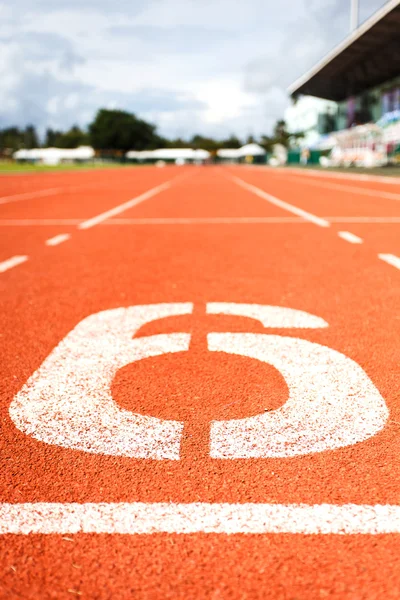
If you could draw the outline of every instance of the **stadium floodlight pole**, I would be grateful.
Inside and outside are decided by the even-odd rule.
[[[350,22],[350,30],[351,32],[355,31],[358,27],[359,23],[359,0],[351,0]]]

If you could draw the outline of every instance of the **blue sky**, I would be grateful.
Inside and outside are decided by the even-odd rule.
[[[222,137],[234,133],[242,137],[270,132],[274,122],[283,115],[288,102],[285,88],[348,34],[350,0],[173,0],[14,0],[0,1],[0,126],[33,123],[42,130],[46,127],[65,128],[74,124],[87,125],[99,107],[120,108],[131,111],[155,123],[163,135],[184,137],[197,133]],[[360,20],[364,20],[386,2],[380,0],[360,0]]]

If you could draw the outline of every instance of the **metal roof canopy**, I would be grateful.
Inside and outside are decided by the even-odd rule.
[[[336,101],[341,101],[394,78],[400,74],[400,0],[390,0],[369,19],[350,35],[311,70],[291,85],[288,90],[291,96],[309,95]]]

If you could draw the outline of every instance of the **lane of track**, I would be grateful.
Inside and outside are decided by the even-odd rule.
[[[110,183],[109,174],[101,171],[98,183],[93,183],[88,187],[78,186],[70,173],[68,180],[70,187],[68,193],[58,193],[50,196],[46,195],[42,196],[27,197],[17,202],[6,203],[0,206],[0,228],[2,223],[9,224],[2,229],[0,245],[0,262],[6,261],[10,256],[21,255],[31,255],[42,244],[58,235],[71,235],[76,226],[80,227],[86,221],[93,217],[123,204],[158,186],[191,173],[190,169],[182,171],[173,168],[169,170],[153,169],[133,169],[121,172],[116,178],[114,183]],[[46,231],[31,224],[24,231],[12,226],[12,223],[32,221],[48,221]],[[95,207],[95,216],[92,208]]]
[[[320,228],[308,222],[282,222],[262,223],[215,223],[100,225],[77,233],[56,249],[38,245],[30,262],[1,275],[1,330],[2,334],[1,407],[3,469],[0,476],[1,502],[150,502],[399,504],[398,452],[399,410],[397,389],[399,273],[376,259],[375,247],[349,244],[335,234],[340,227]],[[3,590],[29,598],[67,598],[77,595],[100,597],[202,598],[285,597],[307,599],[311,597],[398,597],[396,537],[390,536],[217,535],[213,534],[126,536],[62,535],[2,536]],[[14,428],[7,411],[14,395],[60,341],[86,316],[109,308],[162,302],[194,302],[194,315],[166,318],[143,326],[137,336],[184,332],[192,334],[190,352],[148,359],[123,367],[113,380],[113,396],[121,408],[185,422],[180,461],[157,461],[91,454],[44,444]],[[234,419],[281,407],[287,399],[288,389],[279,371],[249,358],[206,353],[206,336],[210,331],[266,333],[261,323],[245,317],[206,315],[206,302],[251,303],[291,307],[323,317],[330,327],[315,330],[275,329],[266,331],[324,344],[358,362],[377,387],[391,410],[387,427],[367,441],[341,449],[298,457],[243,460],[216,460],[209,456],[209,426],[211,419]],[[205,169],[123,214],[125,218],[246,216],[289,217],[288,213],[228,181],[221,171]],[[288,201],[308,209],[295,185]],[[104,209],[93,196],[88,203],[91,217]],[[358,195],[357,214],[372,215]],[[272,192],[285,200],[285,183]],[[340,214],[333,199],[327,214]],[[20,227],[17,235],[30,236],[29,228]],[[382,225],[367,224],[372,232]]]
[[[400,215],[400,204],[392,198],[382,196],[384,184],[375,184],[376,189],[368,188],[372,195],[367,197],[353,192],[348,193],[327,189],[323,186],[327,183],[320,177],[313,178],[300,175],[295,180],[281,171],[249,169],[245,170],[231,169],[232,178],[239,174],[242,185],[252,185],[277,196],[282,200],[293,203],[293,190],[296,190],[296,207],[302,210],[310,211],[314,215],[323,218],[334,226],[335,231],[342,231],[360,237],[363,242],[367,243],[379,253],[387,253],[396,255],[400,254],[400,241],[398,233],[398,222]],[[341,217],[349,216],[349,222],[346,227],[338,226],[340,221],[339,212]],[[400,200],[400,186],[391,186],[397,195],[398,188]],[[355,190],[359,182],[352,182],[352,186]],[[322,217],[328,212],[333,213],[330,217]],[[361,182],[365,192],[365,186],[372,184]],[[366,223],[361,223],[364,218]]]

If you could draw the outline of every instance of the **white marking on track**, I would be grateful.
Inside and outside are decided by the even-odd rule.
[[[223,303],[212,302],[207,304],[206,309],[207,314],[217,314],[243,316],[254,319],[262,323],[264,327],[277,328],[324,328],[328,327],[328,323],[321,318],[303,311],[286,307],[253,304]]]
[[[282,407],[270,412],[247,418],[212,422],[210,452],[212,458],[225,459],[283,457],[295,456],[324,451],[352,445],[372,437],[384,427],[389,414],[385,402],[374,385],[360,366],[349,358],[333,349],[303,339],[267,334],[209,333],[207,337],[209,350],[250,357],[274,366],[283,376],[289,388],[289,398]]]
[[[344,231],[340,231],[339,233],[338,231],[338,236],[348,242],[354,244],[362,244],[363,242],[362,238],[361,238],[350,232]]]
[[[267,170],[272,173],[277,174],[294,173],[305,176],[316,177],[327,179],[346,179],[356,181],[364,181],[377,182],[392,185],[400,185],[400,177],[392,176],[384,176],[370,175],[359,173],[349,173],[330,170],[319,170],[307,168],[297,168],[289,167],[279,168],[257,165],[247,165],[246,168],[256,170],[260,169]]]
[[[391,254],[378,254],[378,257],[383,261],[390,265],[396,267],[394,268],[400,269],[400,258],[395,255]]]
[[[60,244],[70,239],[70,234],[59,234],[59,235],[52,237],[45,241],[45,244],[49,246],[55,246]]]
[[[228,177],[243,188],[260,197],[270,203],[296,215],[321,227],[329,227],[330,223],[326,220],[282,200],[281,200],[259,188],[235,176]]]
[[[123,212],[128,209],[132,208],[137,205],[171,187],[171,182],[166,182],[124,203],[97,216],[83,222],[78,225],[78,229],[87,229],[99,224],[114,216]]]
[[[325,218],[332,222],[343,223],[378,223],[383,224],[400,223],[400,217],[383,217],[357,216],[351,217],[353,216],[343,217],[330,216]]]
[[[377,199],[383,198],[398,201],[400,201],[400,194],[393,193],[380,190],[376,190],[370,189],[347,185],[325,182],[317,181],[313,181],[309,179],[305,179],[289,173],[285,176],[298,181],[302,180],[305,185],[311,185],[316,187],[337,190],[341,191],[345,191],[353,194],[373,197]]]
[[[49,196],[58,194],[63,192],[65,188],[47,188],[49,189],[39,190],[34,192],[30,192],[12,195],[0,197],[0,205],[3,204],[15,202],[33,198]]]
[[[6,271],[27,261],[28,260],[28,256],[24,255],[17,255],[15,256],[2,262],[0,262],[0,273],[2,273]]]
[[[199,533],[220,534],[275,534],[283,533],[313,535],[400,534],[400,505],[316,504],[266,504],[246,503],[242,504],[216,503],[134,503],[50,503],[0,504],[0,534],[75,534],[80,533],[103,534],[125,534],[129,535],[162,533],[189,534]]]
[[[271,224],[280,223],[309,224],[301,217],[200,217],[196,218],[174,217],[169,218],[157,217],[151,217],[149,218],[112,218],[102,223],[102,225],[166,225],[219,224]],[[0,227],[27,226],[77,225],[81,223],[83,219],[0,219]],[[394,224],[400,223],[400,217],[372,217],[358,216],[354,217],[338,216],[324,216],[322,218],[333,223],[365,223]]]
[[[28,435],[46,443],[93,453],[141,458],[178,460],[183,423],[135,414],[127,410],[120,409],[112,397],[110,388],[113,378],[119,369],[135,361],[168,353],[188,351],[191,335],[183,333],[164,334],[132,339],[135,333],[146,323],[169,316],[190,314],[194,306],[189,303],[172,304],[162,304],[113,309],[94,314],[81,321],[57,346],[15,397],[10,406],[9,413],[16,427]]]
[[[179,225],[224,224],[236,224],[291,223],[306,223],[303,218],[295,217],[217,217],[175,218],[162,218],[152,217],[154,218],[112,219],[106,222],[105,225],[150,225],[154,224],[159,225]]]
[[[64,225],[76,225],[82,222],[82,219],[5,219],[1,220],[0,218],[0,226],[41,226]]]

